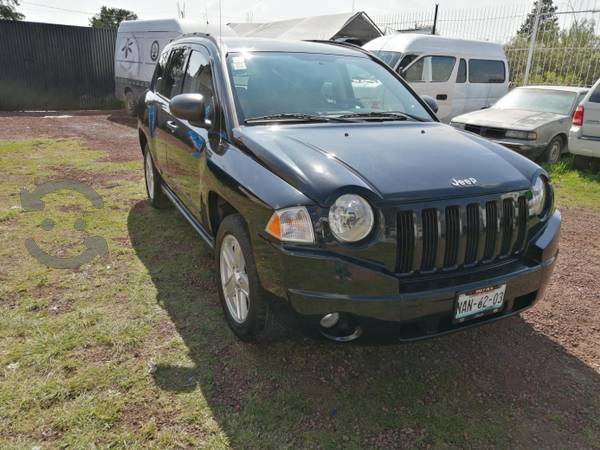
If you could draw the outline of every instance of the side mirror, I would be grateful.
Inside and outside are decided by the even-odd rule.
[[[421,95],[422,100],[428,105],[433,112],[437,114],[438,110],[439,110],[439,106],[436,100],[432,97],[427,95],[423,95],[422,97]]]
[[[170,109],[172,114],[177,118],[191,122],[198,122],[203,123],[205,120],[205,104],[203,96],[200,94],[195,93],[195,94],[190,93],[188,94],[181,94],[172,98],[170,102]]]

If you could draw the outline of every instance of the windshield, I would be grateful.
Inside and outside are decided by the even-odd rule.
[[[394,68],[402,56],[403,54],[400,52],[388,51],[378,50],[376,51],[372,51],[372,53],[385,62],[391,67]]]
[[[375,120],[374,116],[384,113],[394,113],[407,114],[401,119],[431,121],[432,117],[407,88],[385,68],[367,57],[300,53],[263,52],[233,53],[228,56],[228,65],[241,121],[285,114],[303,115],[333,118],[352,114],[353,120],[360,120],[360,116],[371,114],[370,120]],[[400,120],[400,116],[389,115],[388,120]]]
[[[573,92],[543,89],[517,88],[499,100],[494,106],[494,108],[501,109],[520,109],[538,112],[545,112],[566,115],[570,114],[577,94]]]

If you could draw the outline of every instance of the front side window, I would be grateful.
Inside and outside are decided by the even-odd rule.
[[[158,90],[157,81],[160,78],[162,78],[165,72],[169,57],[170,53],[169,51],[163,51],[161,54],[156,66],[154,75],[152,81],[152,90]]]
[[[167,67],[163,75],[161,85],[159,88],[159,93],[168,99],[170,99],[181,92],[181,89],[185,71],[188,53],[188,50],[184,48],[176,48],[171,53]]]
[[[446,56],[425,56],[413,63],[405,72],[404,78],[409,82],[445,82],[449,80],[454,68],[456,60],[454,57]]]
[[[200,93],[203,97],[206,110],[206,122],[213,124],[216,108],[212,69],[208,57],[198,51],[195,50],[191,52],[183,83],[182,93]]]
[[[566,115],[570,114],[577,96],[574,92],[563,91],[538,88],[516,88],[498,101],[494,106],[495,109],[518,109],[536,112],[545,112]]]
[[[330,117],[357,114],[396,112],[408,114],[422,120],[431,122],[432,118],[418,100],[388,69],[366,57],[300,53],[266,52],[253,52],[251,53],[233,53],[228,56],[228,68],[236,99],[241,121],[253,118],[282,114],[304,114]]]
[[[506,79],[505,63],[502,61],[491,60],[471,59],[469,62],[469,79],[470,83],[504,83]]]

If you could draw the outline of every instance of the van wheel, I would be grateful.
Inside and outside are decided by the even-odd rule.
[[[256,268],[249,236],[243,218],[238,214],[226,216],[220,226],[217,235],[215,255],[216,259],[219,284],[219,294],[226,320],[230,328],[240,340],[248,342],[260,342],[272,337],[275,326],[273,314],[260,285]]]
[[[128,91],[125,96],[125,107],[126,111],[129,116],[135,117],[137,112],[137,104],[135,96],[132,91]]]
[[[542,161],[548,163],[553,164],[557,163],[560,159],[562,152],[563,144],[563,140],[559,137],[555,137],[550,143],[544,152],[542,157]]]
[[[162,190],[162,180],[154,165],[148,146],[147,145],[144,154],[144,169],[146,190],[151,206],[158,209],[165,209],[171,206],[171,203]]]

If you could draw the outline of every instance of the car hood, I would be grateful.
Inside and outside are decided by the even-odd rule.
[[[268,168],[319,204],[329,206],[341,192],[363,193],[376,201],[413,201],[513,191],[528,188],[538,166],[525,158],[503,147],[473,135],[439,123],[389,122],[388,123],[330,124],[243,127],[235,130],[235,137]],[[475,178],[477,183],[471,186],[454,187],[452,180]]]
[[[565,118],[567,116],[558,114],[546,112],[536,112],[518,109],[502,109],[491,108],[483,110],[479,110],[456,117],[451,121],[461,123],[502,128],[508,128],[532,131],[543,125]]]

